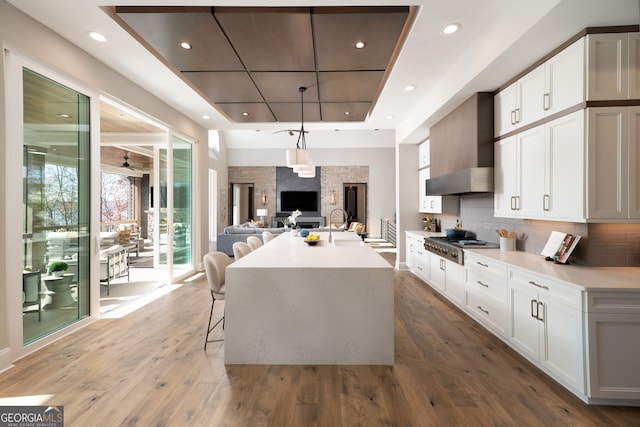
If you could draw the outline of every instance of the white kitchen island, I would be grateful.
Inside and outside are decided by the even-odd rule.
[[[301,238],[285,233],[228,266],[226,272],[225,329],[225,364],[347,364],[394,365],[394,299],[392,266],[371,248],[365,245],[354,232],[333,232],[334,244],[328,243],[328,233],[320,233],[320,243],[310,247]]]

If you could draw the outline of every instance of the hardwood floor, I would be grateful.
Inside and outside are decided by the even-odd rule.
[[[181,287],[123,318],[104,319],[17,362],[15,367],[0,376],[0,405],[8,398],[23,397],[19,401],[27,402],[29,396],[49,396],[38,404],[64,405],[66,426],[375,426],[640,426],[640,408],[587,406],[468,318],[409,272],[395,272],[395,323],[396,361],[393,367],[365,366],[225,366],[223,362],[223,343],[209,344],[207,352],[202,351],[210,298],[204,279]],[[221,314],[223,305],[216,304],[214,316]]]

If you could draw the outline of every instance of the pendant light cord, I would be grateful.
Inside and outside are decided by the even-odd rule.
[[[299,89],[301,100],[301,128],[298,139],[296,145],[296,149],[306,149],[306,145],[304,125],[304,111],[303,100],[304,92],[306,91],[306,87],[299,87]]]

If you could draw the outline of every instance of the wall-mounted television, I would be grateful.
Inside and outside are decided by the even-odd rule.
[[[318,212],[318,191],[282,191],[280,194],[281,200],[280,207],[282,212],[290,212],[297,209],[304,213],[307,212]]]

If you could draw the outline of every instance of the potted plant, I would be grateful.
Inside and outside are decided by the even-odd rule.
[[[68,269],[68,265],[66,262],[60,261],[56,261],[52,263],[51,263],[49,267],[49,273],[55,276],[62,276],[67,269]]]

